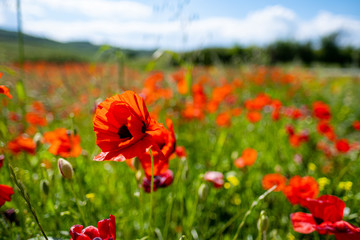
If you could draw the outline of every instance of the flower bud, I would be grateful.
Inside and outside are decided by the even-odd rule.
[[[58,166],[61,174],[65,179],[72,179],[73,175],[73,169],[71,164],[66,160],[62,158],[59,158],[58,162]]]
[[[48,195],[49,189],[49,183],[48,181],[43,179],[42,181],[41,179],[40,185],[41,191],[46,195]]]
[[[268,218],[265,211],[263,209],[260,214],[260,216],[257,223],[258,230],[263,233],[264,232],[266,232],[268,228],[269,224]]]
[[[5,156],[2,154],[0,154],[0,168],[2,168],[4,162]]]
[[[207,197],[209,192],[209,188],[207,184],[203,183],[202,183],[199,188],[198,191],[199,198],[201,201],[205,201]]]

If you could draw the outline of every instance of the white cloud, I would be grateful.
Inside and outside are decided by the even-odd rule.
[[[331,13],[327,12],[321,12],[312,20],[299,23],[299,29],[296,34],[296,38],[300,40],[314,39],[320,36],[324,36],[336,32],[341,32],[343,36],[343,43],[358,46],[360,46],[360,21],[339,15],[335,15]]]
[[[5,22],[4,12],[0,7],[0,25],[4,24]]]
[[[61,41],[88,40],[98,44],[106,43],[124,47],[137,48],[168,48],[176,50],[218,45],[246,44],[267,44],[279,39],[313,40],[336,31],[344,32],[343,43],[360,46],[360,21],[345,16],[337,15],[327,12],[321,12],[312,19],[305,21],[299,18],[293,10],[278,5],[266,7],[257,11],[252,12],[243,18],[215,17],[186,22],[182,20],[169,20],[153,13],[150,5],[127,1],[99,0],[23,0],[23,16],[25,32],[55,39]]]

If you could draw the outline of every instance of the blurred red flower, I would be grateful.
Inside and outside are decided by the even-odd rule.
[[[12,95],[10,94],[9,90],[6,86],[2,85],[0,85],[0,94],[3,94],[9,98],[12,99]],[[3,74],[4,73],[0,72],[0,80],[1,78]]]
[[[247,117],[248,121],[252,122],[250,123],[255,123],[261,120],[262,116],[260,112],[254,111],[249,112],[247,113]]]
[[[227,112],[222,113],[218,114],[217,119],[216,117],[216,122],[218,126],[223,127],[227,127],[231,125],[231,115]]]
[[[350,150],[350,146],[348,140],[346,139],[340,139],[336,141],[335,146],[338,151],[342,153],[346,153]]]
[[[331,117],[330,107],[326,104],[320,101],[318,101],[313,103],[313,112],[314,116],[320,120],[329,120]]]
[[[43,142],[48,143],[50,144],[49,151],[50,153],[63,157],[77,157],[81,154],[82,150],[81,146],[80,145],[80,136],[76,134],[75,135],[70,131],[69,131],[64,128],[58,128],[56,130],[44,133],[43,140]]]
[[[178,146],[175,148],[175,152],[177,156],[181,158],[182,157],[186,157],[187,155],[187,154],[186,150],[184,146]]]
[[[204,180],[209,182],[212,183],[215,188],[221,188],[224,184],[224,177],[222,173],[221,172],[213,171],[207,171],[204,176]]]
[[[82,225],[75,225],[71,227],[69,233],[70,231],[71,239],[69,240],[116,240],[116,226],[115,217],[111,214],[110,217],[111,218],[102,220],[97,223],[97,228],[93,226],[89,226],[84,229]]]
[[[2,85],[0,85],[0,94],[3,94],[9,98],[12,99],[12,95],[11,95],[9,90],[6,86]]]
[[[47,121],[45,117],[40,115],[39,113],[33,112],[28,112],[27,114],[26,112],[25,118],[28,123],[32,125],[39,126],[45,126],[47,125]]]
[[[20,135],[13,140],[9,142],[8,141],[7,147],[13,154],[17,154],[22,151],[32,154],[35,154],[36,145],[32,138],[31,138],[24,134],[23,134],[21,135]]]
[[[39,101],[35,101],[32,105],[32,110],[33,111],[26,113],[25,118],[28,123],[34,126],[46,126],[47,124],[46,113],[44,105],[40,102]]]
[[[154,176],[153,182],[154,181],[153,191],[155,191],[159,188],[161,188],[169,186],[173,181],[173,172],[170,170],[168,169],[161,174]],[[145,176],[143,179],[143,181],[142,186],[145,192],[150,193],[151,191],[151,176]]]
[[[5,204],[6,201],[11,201],[11,195],[15,194],[14,193],[13,188],[9,186],[5,185],[1,185],[0,183],[0,207]]]
[[[325,136],[326,137],[330,140],[332,141],[336,139],[336,136],[333,128],[328,121],[324,120],[321,120],[317,125],[317,130],[320,134]]]
[[[360,121],[359,120],[355,120],[353,123],[353,125],[354,129],[360,131]]]
[[[310,198],[314,198],[318,195],[319,191],[319,186],[317,182],[313,177],[309,176],[302,177],[298,176],[295,176],[290,179],[288,186],[286,186],[283,190],[283,192],[292,205],[299,204],[303,205],[302,204],[305,199]]]
[[[185,78],[185,70],[181,69],[180,70],[172,74],[172,78],[174,79],[177,84],[177,88],[179,93],[183,95],[187,93],[188,91],[188,87],[187,82]]]
[[[281,191],[285,188],[287,180],[284,176],[278,173],[274,173],[272,174],[267,174],[263,177],[262,181],[262,185],[265,190],[267,190],[274,186],[274,185],[278,185],[277,186],[274,191],[279,192],[277,191]]]
[[[237,168],[242,168],[246,166],[250,166],[254,164],[256,160],[257,156],[257,151],[254,149],[250,148],[246,148],[242,153],[241,157],[237,158],[234,163]]]

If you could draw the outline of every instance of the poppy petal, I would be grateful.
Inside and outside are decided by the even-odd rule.
[[[307,234],[311,233],[316,230],[316,224],[312,215],[310,214],[299,212],[297,212],[290,215],[294,231],[305,234]]]

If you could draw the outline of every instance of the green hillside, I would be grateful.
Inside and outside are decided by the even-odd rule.
[[[88,42],[71,42],[63,43],[44,38],[24,34],[24,41],[25,61],[51,61],[55,62],[74,61],[97,61],[96,57],[101,46],[94,45]],[[10,62],[17,61],[18,57],[18,36],[17,32],[8,31],[0,29],[0,62]],[[128,58],[145,57],[150,57],[153,51],[121,49],[121,50]],[[116,49],[111,47],[110,47],[110,49]]]

